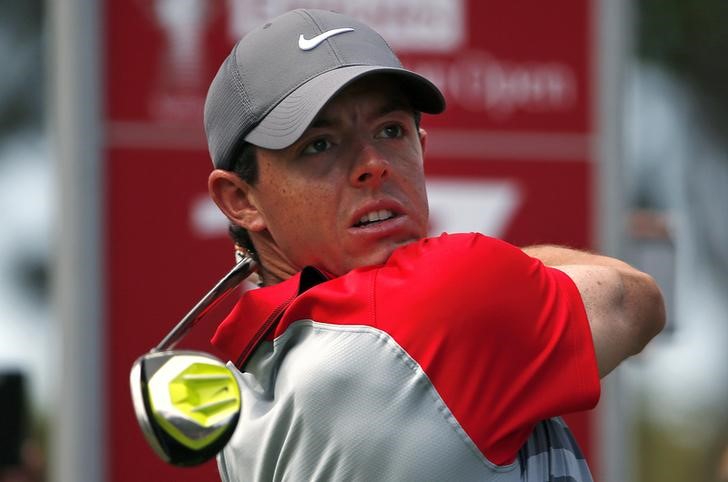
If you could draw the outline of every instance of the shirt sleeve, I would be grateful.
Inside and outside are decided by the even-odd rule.
[[[386,266],[379,271],[375,285],[376,321],[378,326],[389,333],[423,369],[450,410],[468,435],[491,462],[501,465],[512,462],[537,421],[593,407],[599,398],[599,379],[591,333],[582,301],[574,282],[561,271],[549,268],[507,243],[476,234],[464,235],[445,235],[413,244],[397,252]]]

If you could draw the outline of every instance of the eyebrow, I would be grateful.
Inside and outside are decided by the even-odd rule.
[[[309,128],[322,128],[334,126],[335,122],[328,118],[321,116],[317,116],[314,120],[309,126]]]
[[[377,112],[377,116],[382,116],[386,115],[390,113],[399,111],[411,113],[414,111],[409,102],[406,101],[400,98],[396,98],[398,99],[393,99],[384,104]]]
[[[385,103],[376,111],[374,113],[372,117],[379,117],[384,116],[393,112],[401,111],[406,112],[415,112],[409,103],[409,102],[399,98],[390,100]],[[323,116],[317,116],[309,127],[312,128],[324,128],[333,126],[337,124],[337,121]]]

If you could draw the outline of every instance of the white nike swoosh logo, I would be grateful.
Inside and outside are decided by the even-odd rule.
[[[300,35],[298,41],[298,45],[300,49],[305,51],[312,50],[320,44],[327,39],[331,37],[342,33],[354,31],[354,28],[339,28],[324,32],[310,39],[306,39],[303,34]]]

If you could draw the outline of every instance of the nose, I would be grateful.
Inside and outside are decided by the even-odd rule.
[[[352,185],[359,187],[377,187],[388,176],[390,166],[388,161],[377,149],[370,145],[362,145],[357,155],[351,171],[350,178]]]

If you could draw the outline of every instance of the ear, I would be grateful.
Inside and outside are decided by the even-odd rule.
[[[210,173],[208,180],[208,188],[210,196],[219,208],[228,218],[232,222],[250,231],[261,231],[266,228],[265,222],[262,214],[259,210],[252,194],[253,187],[234,173],[229,171],[217,169]]]
[[[426,151],[426,150],[428,134],[426,130],[425,129],[420,127],[418,132],[419,136],[420,143],[423,156],[423,158]]]

